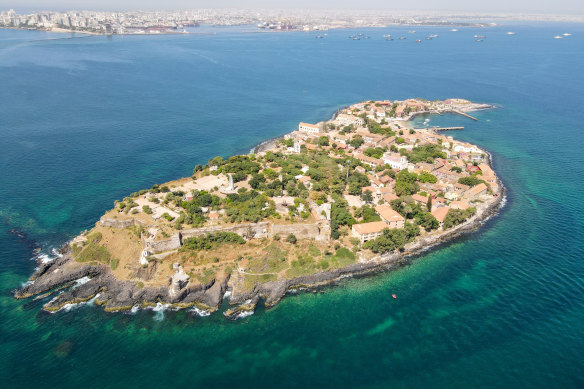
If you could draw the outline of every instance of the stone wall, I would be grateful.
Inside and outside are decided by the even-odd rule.
[[[317,223],[312,224],[296,224],[276,225],[272,225],[272,236],[277,234],[284,238],[289,234],[293,234],[299,239],[308,239],[323,240],[324,235],[321,236],[321,226]],[[322,231],[323,234],[326,232]]]
[[[192,237],[221,231],[237,233],[242,236],[247,236],[250,230],[254,234],[254,238],[270,237],[270,222],[260,222],[258,223],[248,223],[229,226],[213,226],[189,230],[181,231],[182,239],[187,239]]]
[[[181,241],[178,233],[172,236],[171,238],[163,240],[153,241],[146,241],[146,245],[145,249],[150,251],[156,253],[178,249],[181,245]]]
[[[129,219],[120,220],[111,218],[102,217],[99,222],[101,226],[107,227],[120,228],[127,228],[134,225],[139,224],[143,224],[143,223],[133,218]]]

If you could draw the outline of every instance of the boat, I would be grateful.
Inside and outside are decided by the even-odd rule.
[[[400,40],[404,40],[408,38],[406,37],[399,37]]]
[[[395,39],[391,38],[387,38],[384,40],[388,41],[392,41]]]
[[[507,32],[506,34],[509,35],[514,35],[517,33],[513,32],[509,31],[511,32]]]
[[[426,37],[425,39],[427,40],[431,40],[434,38],[430,37]]]
[[[455,28],[454,28],[449,30],[452,32],[456,32],[459,30]]]
[[[391,38],[392,35],[390,34],[386,34],[382,36],[385,38]]]
[[[482,42],[485,40],[481,39],[477,39],[474,41],[478,42]]]
[[[392,294],[393,299],[397,299],[397,298],[396,294]]]
[[[553,39],[563,39],[563,36],[559,35],[557,35],[553,37],[555,38]]]
[[[416,43],[421,43],[421,40],[417,39],[419,40],[416,40]]]
[[[415,30],[411,30],[407,32],[411,34],[413,34],[417,32]]]
[[[570,36],[573,34],[569,33],[564,33],[561,35],[568,37],[566,36]]]
[[[430,34],[429,37],[432,38],[436,38],[439,36],[436,34]]]
[[[474,34],[474,38],[477,39],[483,39],[487,38],[485,36],[475,35]]]

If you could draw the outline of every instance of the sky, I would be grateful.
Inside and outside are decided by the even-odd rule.
[[[456,11],[502,13],[538,13],[561,14],[584,14],[584,0],[497,0],[479,1],[457,0],[417,0],[413,2],[401,0],[368,0],[364,1],[344,0],[0,0],[0,10],[12,8],[20,12],[29,12],[33,10],[69,10],[73,9],[106,10],[158,10],[212,8],[293,8],[316,9],[367,9],[435,11]]]

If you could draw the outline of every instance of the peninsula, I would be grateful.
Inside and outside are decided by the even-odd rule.
[[[45,310],[56,311],[69,304],[93,301],[109,312],[162,304],[189,309],[204,315],[218,310],[228,295],[229,308],[223,312],[228,317],[235,318],[253,311],[259,301],[272,308],[288,292],[303,288],[312,291],[346,277],[396,268],[418,253],[476,228],[497,210],[505,190],[491,167],[489,153],[472,144],[458,141],[434,128],[413,128],[410,120],[414,115],[453,112],[471,117],[468,112],[493,107],[460,99],[437,101],[409,99],[402,101],[364,101],[339,110],[331,120],[315,124],[299,123],[298,129],[279,139],[264,143],[248,155],[214,158],[194,168],[193,175],[134,193],[114,204],[89,231],[84,232],[61,248],[59,257],[49,263],[42,263],[24,286],[15,292],[15,298],[46,297]]]

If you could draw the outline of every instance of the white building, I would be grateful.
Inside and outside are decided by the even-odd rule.
[[[311,134],[316,134],[320,132],[320,127],[317,125],[301,122],[300,121],[298,128],[299,131],[304,133]]]
[[[339,114],[336,118],[335,120],[339,125],[346,126],[350,125],[359,126],[363,126],[365,121],[361,118],[353,115],[343,114]]]
[[[382,159],[384,163],[390,165],[392,169],[394,169],[403,170],[407,168],[408,164],[407,158],[404,156],[402,156],[394,154],[389,154],[387,153],[383,155]]]

